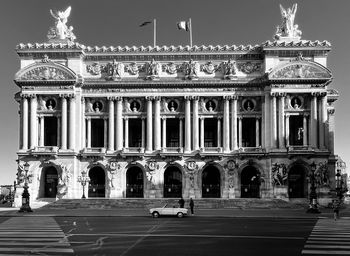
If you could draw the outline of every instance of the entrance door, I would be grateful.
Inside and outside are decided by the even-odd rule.
[[[208,166],[203,170],[202,177],[202,197],[205,198],[220,198],[220,171],[214,166]]]
[[[301,165],[296,165],[291,168],[288,175],[288,190],[289,198],[301,198],[305,197],[305,185],[306,187],[304,176],[305,178],[305,168]]]
[[[139,167],[135,166],[130,168],[129,168],[126,174],[126,197],[142,198],[143,196],[143,173],[141,169]]]
[[[89,172],[90,183],[89,184],[88,197],[105,197],[105,174],[104,169],[101,169],[103,168],[96,166],[98,167],[93,167]]]
[[[45,169],[45,192],[44,197],[49,198],[55,198],[57,193],[58,177],[57,171],[55,167],[51,166]]]
[[[247,166],[242,170],[241,179],[241,198],[259,198],[260,196],[260,176],[258,171],[255,167],[251,166]]]
[[[182,176],[181,172],[178,168],[174,166],[170,166],[165,170],[164,175],[164,197],[171,198],[178,198],[182,196]]]

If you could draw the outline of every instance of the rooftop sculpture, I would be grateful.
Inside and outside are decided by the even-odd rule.
[[[76,38],[72,31],[73,31],[73,27],[71,26],[69,27],[68,28],[66,24],[71,11],[71,7],[70,6],[64,11],[59,11],[55,12],[50,9],[50,13],[52,16],[56,21],[55,23],[55,27],[50,27],[50,29],[47,35],[49,39],[53,39],[64,40],[74,41]]]
[[[282,5],[280,5],[280,7],[282,18],[282,24],[278,26],[277,25],[277,30],[275,35],[275,39],[279,40],[288,39],[294,39],[299,40],[301,36],[302,32],[298,29],[298,25],[294,24],[295,16],[297,9],[297,4],[293,4],[292,8],[284,9]]]

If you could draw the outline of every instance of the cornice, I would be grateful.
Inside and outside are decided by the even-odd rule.
[[[325,40],[324,41],[320,41],[316,40],[317,41],[304,40],[300,40],[298,41],[292,41],[288,42],[284,41],[267,41],[261,44],[261,47],[265,50],[272,48],[275,50],[277,48],[283,48],[283,50],[285,50],[289,48],[293,49],[298,48],[320,48],[328,50],[331,50],[331,43]]]

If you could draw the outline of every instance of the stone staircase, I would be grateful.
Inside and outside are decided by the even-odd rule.
[[[52,209],[79,209],[79,208],[96,209],[131,208],[139,208],[148,209],[154,207],[158,207],[162,206],[166,203],[171,205],[178,206],[178,202],[179,198],[161,198],[157,199],[133,198],[114,199],[96,198],[91,198],[87,199],[62,199],[42,206],[43,208]],[[229,208],[248,209],[246,208],[271,209],[294,209],[307,208],[308,204],[307,198],[305,199],[294,201],[287,201],[280,199],[270,199],[248,198],[240,198],[236,199],[194,199],[195,207],[205,209]],[[185,200],[185,207],[189,208],[188,202],[190,200]]]

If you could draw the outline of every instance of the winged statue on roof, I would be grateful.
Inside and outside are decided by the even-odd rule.
[[[56,20],[55,23],[55,27],[51,27],[48,34],[48,38],[51,39],[58,39],[62,40],[67,39],[74,41],[76,38],[72,31],[73,31],[73,27],[71,26],[68,27],[66,24],[67,24],[68,18],[70,15],[71,9],[70,5],[65,11],[54,11],[50,8],[50,13],[52,17]]]
[[[293,4],[292,8],[289,8],[285,9],[280,3],[280,8],[282,19],[282,24],[278,26],[277,25],[277,29],[275,37],[276,39],[280,39],[281,37],[296,38],[300,38],[302,32],[298,29],[298,25],[294,23],[296,13],[297,9],[297,4]]]

